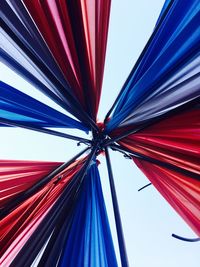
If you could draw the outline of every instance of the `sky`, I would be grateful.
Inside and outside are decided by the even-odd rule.
[[[195,237],[195,235],[187,225],[176,213],[156,190],[153,185],[140,192],[136,190],[148,183],[147,179],[131,160],[125,159],[121,153],[110,151],[115,182],[121,215],[129,263],[130,267],[199,267],[199,258],[200,244],[183,242],[172,238],[170,234],[175,233],[190,238]],[[112,2],[107,51],[102,96],[99,110],[98,119],[102,121],[113,102],[151,34],[160,11],[164,2],[163,0],[155,0],[151,1],[145,0],[113,0]],[[59,161],[67,161],[85,146],[78,147],[76,142],[57,137],[21,129],[2,128],[0,132],[1,143],[0,144],[0,159],[7,159],[36,160]],[[5,82],[58,110],[65,113],[65,111],[41,93],[26,81],[20,77],[7,67],[1,63],[1,79]],[[119,254],[108,179],[105,158],[101,155],[98,159],[102,162],[99,167],[105,200],[118,261],[120,266]],[[85,137],[89,137],[79,130],[65,130],[65,132]]]

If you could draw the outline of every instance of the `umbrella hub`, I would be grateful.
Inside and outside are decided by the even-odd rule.
[[[108,140],[109,140],[109,137],[102,131],[97,132],[93,133],[93,135],[92,146],[96,146],[98,147],[98,151],[103,151],[106,145]]]

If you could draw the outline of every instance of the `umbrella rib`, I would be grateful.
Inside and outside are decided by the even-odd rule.
[[[68,134],[60,132],[45,128],[38,127],[34,127],[26,125],[20,122],[20,123],[9,120],[8,119],[0,118],[0,123],[11,126],[16,127],[20,127],[26,129],[35,131],[48,134],[65,138],[72,140],[82,142],[80,143],[90,144],[91,142],[91,140]]]
[[[163,161],[159,160],[149,157],[143,155],[137,152],[132,151],[119,145],[113,144],[114,145],[110,145],[111,149],[116,150],[123,153],[127,153],[133,156],[134,157],[144,160],[151,163],[159,166],[164,167],[173,171],[176,171],[180,173],[190,177],[199,181],[200,181],[200,179],[199,174],[197,174],[187,170],[185,170],[179,167],[172,164],[165,162],[161,162]]]
[[[182,241],[191,242],[199,242],[200,241],[200,237],[198,238],[187,238],[174,234],[172,234],[172,238],[173,237]]]
[[[147,184],[142,187],[138,189],[138,193],[139,192],[148,187],[153,183],[149,183]]]
[[[27,199],[32,196],[37,192],[44,186],[49,182],[57,175],[69,166],[78,158],[82,155],[88,150],[89,150],[89,147],[87,147],[68,161],[63,164],[54,170],[37,183],[32,186],[31,188],[24,192],[23,192],[19,195],[13,200],[8,203],[4,209],[3,207],[1,211],[0,212],[0,219],[2,219],[15,209],[21,203]]]
[[[113,207],[115,218],[116,227],[117,231],[118,242],[120,253],[121,263],[122,267],[128,267],[129,265],[128,260],[125,243],[123,232],[121,219],[118,202],[115,187],[112,169],[109,153],[107,147],[105,147],[106,160],[108,173],[110,185],[110,187],[112,198]]]

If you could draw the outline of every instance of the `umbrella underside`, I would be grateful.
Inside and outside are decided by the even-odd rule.
[[[19,127],[72,140],[84,144],[86,148],[66,163],[30,161],[0,160],[0,253],[2,266],[60,266],[118,266],[102,190],[97,158],[100,153],[105,153],[108,171],[121,261],[123,267],[129,266],[126,251],[120,214],[109,152],[110,149],[118,151],[131,159],[146,176],[152,184],[193,230],[198,235],[196,239],[184,239],[188,241],[199,241],[200,233],[200,80],[200,36],[199,32],[200,2],[196,0],[166,0],[152,34],[122,88],[112,107],[108,112],[103,123],[97,123],[96,119],[101,95],[109,23],[111,0],[84,1],[28,0],[3,0],[2,4],[2,28],[1,33],[3,40],[1,55],[3,62],[62,108],[68,115],[54,109],[4,82],[0,82],[0,127]],[[71,128],[92,133],[92,140],[64,133],[62,129]]]

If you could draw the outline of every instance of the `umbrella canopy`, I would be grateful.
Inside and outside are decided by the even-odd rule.
[[[200,88],[199,84],[200,72],[200,36],[199,32],[200,4],[198,0],[166,0],[151,36],[105,119],[104,123],[97,123],[97,115],[102,86],[111,2],[107,0],[84,1],[44,0],[35,1],[25,0],[21,1],[5,0],[2,4],[2,26],[3,45],[1,51],[3,62],[70,114],[69,116],[50,107],[5,83],[0,83],[0,126],[20,127],[66,138],[86,144],[87,148],[66,163],[50,162],[8,161],[4,160],[0,161],[0,175],[1,193],[0,197],[1,225],[0,255],[2,266],[30,266],[34,263],[41,266],[117,266],[117,262],[105,206],[98,169],[97,156],[105,151],[122,267],[127,267],[128,263],[116,190],[108,148],[121,152],[133,160],[162,195],[190,226],[199,237],[200,235],[200,121]],[[62,132],[66,127],[92,133],[92,140]],[[62,128],[59,132],[49,128]]]

